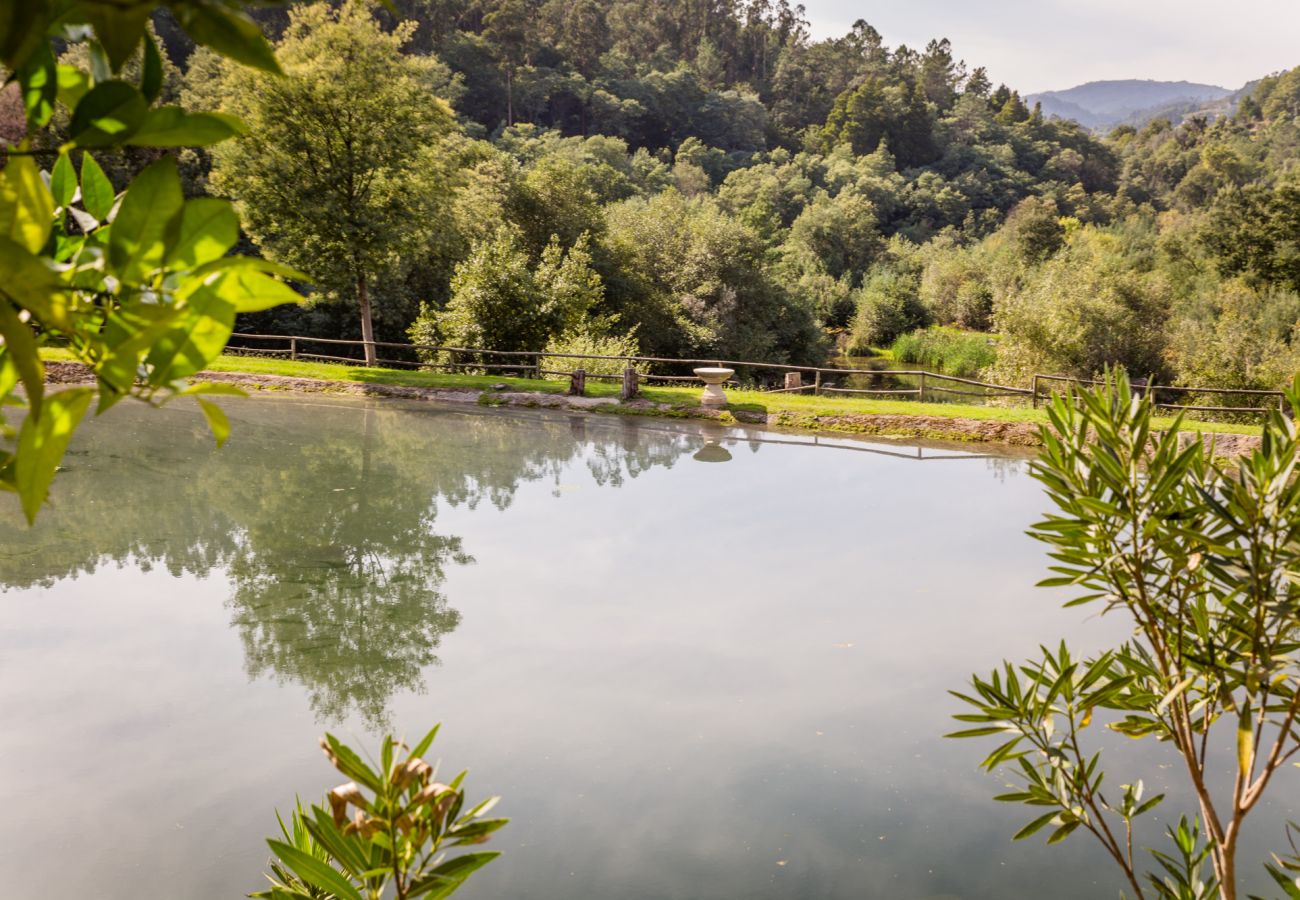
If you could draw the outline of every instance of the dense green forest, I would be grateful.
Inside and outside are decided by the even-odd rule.
[[[938,327],[936,345],[979,344],[978,367],[990,376],[1019,382],[1036,370],[1091,375],[1111,363],[1171,383],[1275,388],[1300,368],[1300,185],[1293,172],[1300,150],[1300,70],[1264,78],[1229,118],[1119,128],[1103,139],[1072,122],[1050,118],[957,57],[948,40],[892,48],[864,21],[842,37],[814,41],[800,7],[763,0],[397,0],[394,8],[317,4],[258,13],[287,74],[279,78],[240,68],[190,44],[164,13],[152,23],[168,55],[164,95],[187,106],[226,109],[250,124],[247,136],[183,158],[188,189],[235,199],[245,226],[247,248],[312,275],[312,303],[243,317],[240,329],[360,338],[363,307],[372,313],[376,338],[524,349],[564,346],[647,353],[812,362],[838,351],[882,348],[919,329]],[[135,150],[115,161],[122,179],[155,151]]]

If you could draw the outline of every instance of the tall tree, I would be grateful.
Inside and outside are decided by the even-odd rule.
[[[337,8],[321,3],[293,10],[288,30],[277,49],[286,77],[268,78],[226,66],[221,84],[222,106],[242,116],[252,127],[248,136],[215,151],[212,184],[235,199],[248,233],[270,258],[298,267],[312,277],[324,298],[353,297],[357,303],[367,364],[375,364],[372,289],[381,278],[398,276],[405,262],[429,240],[440,192],[434,146],[452,127],[451,109],[434,94],[447,73],[433,57],[402,54],[415,25],[406,22],[386,34],[363,5],[350,1]]]
[[[525,0],[493,0],[483,18],[483,36],[492,47],[506,77],[507,95],[506,125],[514,125],[514,81],[517,70],[529,61],[535,22],[535,12]]]

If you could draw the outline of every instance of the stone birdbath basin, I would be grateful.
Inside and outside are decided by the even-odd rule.
[[[721,386],[734,375],[734,369],[719,367],[702,367],[693,369],[695,376],[701,379],[705,384],[701,400],[701,405],[710,408],[718,408],[727,406],[727,398]]]

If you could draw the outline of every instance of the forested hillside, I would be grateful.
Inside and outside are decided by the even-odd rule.
[[[1300,367],[1293,337],[1300,314],[1300,186],[1292,175],[1300,144],[1300,71],[1263,79],[1231,119],[1120,128],[1103,140],[1073,122],[1049,119],[938,38],[923,48],[891,47],[864,21],[840,38],[813,40],[801,8],[765,0],[708,4],[666,0],[396,0],[398,14],[357,4],[300,6],[259,15],[287,73],[282,79],[251,73],[192,48],[165,16],[154,23],[169,57],[165,92],[185,104],[223,107],[253,125],[248,136],[185,160],[190,190],[231,197],[240,208],[250,248],[313,277],[313,303],[245,317],[242,328],[353,337],[362,335],[360,307],[372,310],[376,336],[531,350],[555,345],[811,362],[840,347],[885,347],[909,331],[939,324],[987,334],[995,352],[990,373],[1017,380],[1036,370],[1090,374],[1111,363],[1171,381],[1274,387]]]

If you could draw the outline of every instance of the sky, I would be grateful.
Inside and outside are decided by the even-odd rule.
[[[1001,0],[909,0],[886,2],[867,0],[802,0],[816,38],[842,35],[860,17],[875,27],[891,47],[902,43],[920,50],[933,37],[949,37],[956,55],[971,66],[984,65],[995,84],[1002,81],[1025,94],[1065,88],[1093,80],[1139,78],[1208,83],[1234,89],[1262,75],[1300,65],[1300,3],[1295,0]]]

